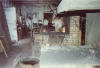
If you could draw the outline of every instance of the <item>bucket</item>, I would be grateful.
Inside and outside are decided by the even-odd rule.
[[[19,68],[39,68],[39,59],[32,59],[30,60],[26,59],[22,59],[24,60],[20,61],[19,66]]]

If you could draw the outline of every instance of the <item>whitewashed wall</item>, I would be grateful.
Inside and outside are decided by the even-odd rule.
[[[89,9],[87,10],[96,9],[100,9],[100,0],[62,0],[58,7],[57,12],[58,10],[58,13],[66,11],[70,11],[79,10],[85,10]]]
[[[14,7],[8,7],[10,8],[5,8],[5,13],[6,17],[9,30],[11,39],[13,41],[18,41],[17,32],[16,19],[16,8]]]
[[[29,14],[33,15],[33,19],[31,20],[35,23],[39,21],[37,20],[43,20],[43,9],[44,11],[43,6],[31,5],[23,5],[22,8],[22,13],[24,17],[27,17],[27,13],[31,13]]]
[[[86,17],[87,17],[86,20],[86,44],[87,44],[90,45],[88,44],[94,45],[95,44],[100,45],[100,13],[88,13]]]
[[[49,13],[51,9],[48,7],[48,4],[35,4],[33,5],[23,5],[22,8],[22,12],[23,16],[25,16],[26,18],[28,12],[29,13],[33,14],[33,20],[32,20],[34,23],[38,20],[42,20],[43,22],[44,14],[45,13]],[[56,7],[52,6],[51,5],[52,9],[56,9],[54,8]],[[37,15],[34,15],[35,14]],[[36,18],[36,16],[37,16],[37,17]]]

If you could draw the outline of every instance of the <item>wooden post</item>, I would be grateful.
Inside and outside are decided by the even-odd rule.
[[[0,44],[3,50],[6,57],[8,57],[8,56],[4,47],[1,40],[0,39]]]

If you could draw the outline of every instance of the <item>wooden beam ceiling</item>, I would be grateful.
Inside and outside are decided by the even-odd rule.
[[[58,6],[58,4],[62,1],[60,0],[9,0],[9,1],[14,3],[17,4],[49,4],[47,3],[54,5],[54,6]]]

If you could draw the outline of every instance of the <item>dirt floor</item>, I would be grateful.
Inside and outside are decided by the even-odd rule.
[[[100,50],[99,48],[89,47],[87,45],[85,46],[61,46],[59,45],[49,46],[49,44],[39,44],[39,42],[36,42],[29,38],[28,39],[24,39],[19,41],[18,43],[14,44],[11,50],[12,51],[10,51],[6,54],[8,54],[8,58],[7,56],[6,58],[4,54],[0,54],[0,68],[16,68],[14,67],[18,68],[17,66],[19,61],[20,61],[25,58],[36,58],[40,60],[40,68],[43,68],[43,66],[58,65],[60,65],[60,67],[65,65],[68,64],[81,65],[79,64],[85,65],[89,65],[87,64],[92,65],[90,64],[100,65]]]
[[[21,58],[28,57],[32,55],[32,41],[29,37],[28,39],[24,39],[19,41],[18,43],[14,44],[10,51],[6,54],[8,54],[8,57],[4,57],[6,56],[2,53],[1,55],[0,53],[0,68],[15,68],[16,65]]]

